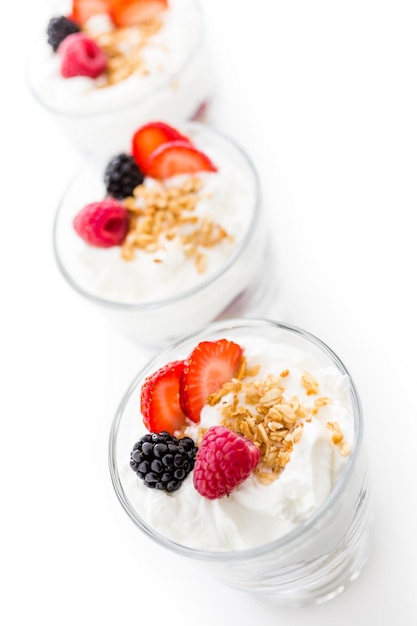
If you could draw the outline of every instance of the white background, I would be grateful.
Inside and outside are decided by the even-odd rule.
[[[142,624],[220,625],[382,625],[411,626],[417,624],[416,453],[417,425],[416,233],[417,99],[417,18],[414,1],[374,0],[259,1],[205,0],[204,4],[218,80],[217,95],[213,105],[213,124],[239,142],[251,154],[260,174],[277,252],[276,276],[280,286],[281,319],[312,331],[335,350],[352,373],[363,401],[375,501],[375,519],[371,558],[361,576],[345,593],[325,606],[281,611],[219,585],[193,565],[165,552],[141,535],[121,509],[113,492],[107,466],[107,440],[110,424],[121,395],[146,359],[145,353],[119,336],[63,282],[53,261],[51,241],[52,221],[58,200],[82,159],[27,92],[22,69],[31,39],[47,20],[46,4],[28,0],[4,5],[1,38],[1,213],[1,375],[0,412],[1,527],[0,566],[3,574],[0,622],[5,625]]]

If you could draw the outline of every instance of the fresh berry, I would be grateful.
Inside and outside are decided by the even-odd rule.
[[[144,382],[141,389],[140,404],[143,421],[148,430],[155,432],[166,431],[173,434],[183,426],[186,422],[186,418],[179,404],[179,384],[180,378],[183,368],[183,361],[174,361],[162,367],[153,374],[147,377]]]
[[[146,174],[148,160],[151,153],[162,144],[177,140],[184,141],[190,143],[189,139],[180,133],[174,128],[163,122],[151,122],[139,128],[132,137],[132,153],[136,162],[142,171]]]
[[[104,175],[104,181],[108,194],[114,198],[123,199],[132,195],[134,189],[143,182],[144,178],[132,156],[125,153],[121,153],[110,160],[106,167]]]
[[[127,27],[136,25],[150,20],[168,7],[168,0],[110,0],[110,6],[109,10],[110,16],[114,24],[118,27]]]
[[[81,32],[68,35],[62,42],[58,49],[58,53],[61,58],[61,73],[64,78],[69,78],[77,76],[86,76],[92,78],[96,78],[103,73],[107,65],[107,57],[99,45],[93,40]]]
[[[50,18],[47,29],[48,41],[55,53],[59,46],[68,35],[79,32],[80,30],[79,26],[73,21],[64,16]]]
[[[72,5],[72,19],[80,25],[84,25],[88,20],[92,16],[100,14],[108,13],[110,1],[108,0],[73,0]]]
[[[147,173],[150,177],[158,179],[165,179],[180,174],[191,174],[203,171],[216,172],[217,168],[207,156],[188,142],[176,140],[161,145],[150,154],[147,165]]]
[[[193,480],[196,490],[203,496],[211,500],[217,499],[229,494],[248,477],[255,468],[261,456],[260,450],[248,439],[222,426],[213,426],[206,432],[198,449],[194,469]]]
[[[135,443],[131,452],[130,465],[132,469],[144,482],[147,487],[170,492],[176,491],[193,468],[197,449],[192,439],[187,436],[179,439],[164,430],[163,432],[144,435],[139,442]]]
[[[78,235],[88,244],[97,247],[105,248],[120,245],[123,241],[127,233],[128,227],[128,213],[126,208],[120,203],[113,199],[105,199],[105,200],[88,204],[76,215],[73,221],[74,228]]]
[[[194,422],[198,423],[200,419],[200,413],[209,396],[220,389],[223,385],[234,377],[242,361],[243,351],[239,345],[226,339],[222,339],[215,341],[205,341],[198,344],[184,362],[183,370],[180,381],[180,405],[185,415]]]

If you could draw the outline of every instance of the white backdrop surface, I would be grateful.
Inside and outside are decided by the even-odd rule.
[[[203,0],[218,82],[211,123],[243,145],[258,167],[276,248],[276,277],[280,287],[278,307],[280,320],[306,328],[332,347],[350,370],[363,400],[375,505],[371,557],[360,578],[339,597],[326,605],[295,610],[281,610],[219,585],[194,565],[165,552],[141,535],[120,507],[112,490],[107,464],[107,441],[111,420],[123,392],[149,355],[117,334],[64,283],[53,261],[51,238],[53,217],[60,195],[83,159],[28,93],[23,70],[29,44],[48,17],[47,3],[25,1],[4,6],[2,27],[1,186],[2,218],[0,261],[2,289],[0,358],[2,367],[0,403],[1,534],[0,567],[3,575],[0,623],[12,626],[30,623],[45,625],[199,624],[315,626],[416,625],[417,553],[416,475],[417,403],[416,211],[417,201],[417,11],[415,2],[402,0],[295,1]]]

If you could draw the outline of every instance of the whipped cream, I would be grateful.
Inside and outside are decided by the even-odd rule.
[[[74,254],[71,274],[83,288],[92,294],[111,301],[123,303],[142,303],[155,302],[179,295],[183,292],[195,287],[203,280],[209,279],[212,274],[225,264],[235,250],[241,243],[247,231],[253,212],[255,202],[253,181],[249,178],[245,178],[230,164],[222,162],[218,173],[201,172],[197,177],[203,182],[200,194],[202,198],[197,204],[193,215],[198,219],[210,218],[220,225],[231,237],[224,239],[211,248],[204,248],[204,254],[207,260],[207,270],[200,274],[193,258],[187,257],[180,244],[179,236],[163,241],[163,247],[153,252],[137,249],[133,260],[124,260],[121,256],[120,247],[98,248],[89,245],[75,235],[73,239]],[[187,179],[183,175],[169,180],[171,185],[179,185]],[[152,189],[153,179],[146,179],[145,185]]]
[[[104,76],[93,79],[83,76],[66,79],[61,76],[59,54],[53,52],[44,35],[31,52],[28,70],[29,83],[37,99],[51,111],[58,115],[58,120],[76,143],[85,151],[104,150],[108,153],[118,149],[136,127],[151,119],[161,119],[174,123],[193,118],[211,95],[213,84],[211,66],[203,29],[202,15],[195,0],[170,0],[169,8],[157,16],[162,24],[161,29],[149,38],[141,51],[145,73],[134,73],[127,78],[109,86],[103,86]],[[115,28],[105,14],[90,18],[84,28],[87,34],[98,35]],[[68,7],[63,4],[61,13],[68,14]]]
[[[262,484],[253,474],[228,496],[217,500],[208,500],[198,494],[193,485],[192,474],[187,477],[178,491],[169,494],[147,488],[129,467],[130,451],[133,445],[146,431],[137,412],[137,403],[129,406],[128,412],[124,417],[117,450],[117,459],[122,487],[128,501],[142,519],[155,531],[175,542],[196,549],[211,551],[229,551],[249,549],[280,538],[307,520],[325,501],[344,471],[349,456],[342,456],[339,447],[332,442],[332,431],[325,425],[329,422],[337,423],[347,446],[352,447],[354,440],[354,415],[349,393],[349,379],[321,354],[308,353],[305,348],[285,338],[277,343],[249,335],[233,336],[232,340],[242,345],[249,366],[261,366],[255,377],[262,381],[269,373],[279,376],[282,371],[289,370],[289,374],[281,379],[285,398],[296,396],[305,407],[313,407],[318,394],[309,394],[301,381],[303,374],[307,372],[315,378],[319,386],[319,396],[329,398],[328,404],[320,407],[310,421],[304,423],[299,441],[294,444],[290,459],[277,479],[269,485]],[[220,422],[220,405],[205,406],[201,415],[201,423],[188,428],[186,433],[197,441],[197,430]]]
[[[218,172],[203,172],[196,175],[203,185],[198,193],[200,199],[195,210],[197,216],[211,218],[225,230],[228,236],[211,248],[201,247],[208,263],[204,272],[199,271],[194,258],[187,256],[176,239],[164,242],[164,248],[151,253],[136,249],[134,258],[128,262],[121,257],[121,247],[103,249],[90,246],[77,235],[72,224],[75,215],[88,203],[100,200],[106,193],[103,181],[105,164],[92,161],[85,167],[66,193],[57,216],[55,227],[55,246],[58,262],[65,276],[74,287],[85,296],[107,306],[108,313],[118,317],[115,323],[120,323],[127,334],[147,343],[157,345],[199,328],[218,317],[231,303],[256,281],[257,287],[259,273],[265,261],[265,231],[260,212],[258,180],[254,169],[242,151],[229,140],[201,124],[191,123],[178,128],[191,139],[196,147],[203,151],[218,168]],[[185,176],[171,178],[167,184],[183,183]],[[152,186],[156,182],[148,178],[147,185]]]

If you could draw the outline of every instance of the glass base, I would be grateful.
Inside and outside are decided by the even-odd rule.
[[[238,574],[243,572],[235,571],[232,578],[228,573],[226,578],[218,572],[213,573],[216,577],[228,586],[248,593],[278,607],[299,607],[328,602],[342,593],[350,583],[358,578],[369,556],[369,537],[371,517],[370,497],[367,478],[359,495],[353,520],[344,536],[333,549],[308,561],[300,561],[291,565],[282,567],[278,565],[274,568],[274,556],[273,552],[260,564],[253,563],[253,569],[245,562],[243,577]],[[279,561],[279,554],[275,557]]]

